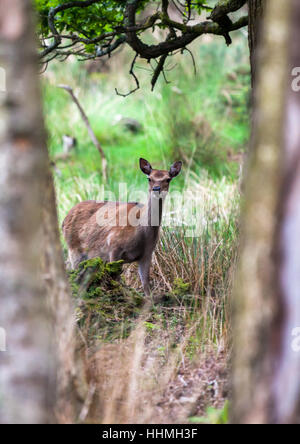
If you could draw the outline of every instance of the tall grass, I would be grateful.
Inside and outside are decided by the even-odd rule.
[[[79,98],[89,117],[92,125],[107,155],[109,168],[109,179],[107,187],[115,191],[119,182],[127,182],[137,187],[142,186],[143,180],[137,168],[137,157],[149,158],[154,165],[167,168],[172,160],[181,158],[195,171],[204,167],[212,178],[219,179],[224,175],[234,180],[238,170],[235,164],[227,161],[229,152],[238,152],[244,149],[248,138],[248,120],[247,107],[249,88],[249,71],[246,48],[247,42],[239,40],[230,48],[226,48],[224,44],[213,40],[209,43],[192,48],[197,59],[197,75],[194,74],[189,54],[178,55],[169,61],[169,68],[176,67],[167,74],[171,84],[165,84],[162,78],[153,93],[149,89],[149,75],[142,70],[136,70],[141,80],[141,89],[125,99],[115,94],[114,87],[123,92],[130,91],[131,85],[130,75],[126,75],[127,55],[112,60],[111,69],[108,73],[99,73],[89,77],[83,64],[72,62],[56,66],[46,73],[45,82],[45,113],[49,130],[49,140],[50,152],[53,158],[62,151],[62,134],[71,134],[79,140],[77,150],[67,164],[57,160],[57,166],[61,171],[61,176],[57,177],[65,189],[72,188],[77,177],[86,177],[101,183],[101,176],[99,154],[89,139],[87,132],[75,106],[70,100],[66,92],[57,88],[59,83],[71,84]],[[120,116],[134,118],[142,124],[142,131],[134,135],[117,122]],[[141,60],[137,66],[143,66]]]
[[[186,237],[186,227],[182,225],[175,227],[163,227],[159,245],[155,253],[152,270],[153,293],[160,298],[153,305],[149,300],[136,318],[136,308],[130,313],[130,300],[121,303],[129,308],[121,311],[114,301],[112,323],[119,324],[119,334],[108,337],[101,335],[92,346],[88,323],[82,327],[81,336],[85,338],[88,356],[86,366],[89,376],[89,391],[86,396],[92,393],[89,409],[81,417],[82,421],[110,423],[163,423],[188,422],[189,417],[201,416],[207,407],[221,408],[228,395],[226,372],[230,346],[230,299],[236,253],[239,193],[237,185],[225,179],[216,183],[204,175],[196,181],[193,177],[188,186],[198,197],[201,208],[202,218],[198,220],[198,237]],[[124,279],[127,285],[143,293],[137,274],[136,264],[124,266]],[[127,312],[128,319],[123,317],[123,311]],[[84,183],[80,183],[78,191],[82,185],[85,193]],[[65,201],[66,208],[71,204]]]

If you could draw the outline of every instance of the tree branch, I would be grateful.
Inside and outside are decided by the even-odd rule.
[[[91,126],[88,118],[79,101],[75,95],[72,88],[70,86],[66,85],[59,85],[58,87],[63,89],[67,91],[70,95],[73,101],[76,105],[85,124],[87,128],[89,136],[100,154],[102,161],[102,169],[103,179],[104,183],[107,182],[107,162],[105,154],[101,146],[99,141],[94,132]]]
[[[44,50],[40,55],[41,59],[47,55],[58,47],[62,40],[62,38],[58,32],[56,28],[54,23],[56,14],[59,12],[64,11],[71,8],[77,7],[84,8],[100,2],[100,0],[88,0],[84,1],[72,1],[58,6],[54,8],[50,8],[48,16],[48,25],[53,35],[54,40],[53,44]]]
[[[132,75],[136,83],[136,87],[130,91],[128,93],[124,94],[118,92],[117,87],[115,90],[116,94],[123,97],[126,97],[137,91],[140,87],[139,81],[137,77],[134,72],[134,68],[138,55],[139,54],[136,54],[132,62],[131,67],[129,73],[131,75]]]
[[[244,6],[247,0],[222,0],[216,5],[211,14],[209,18],[220,26],[224,31],[224,35],[227,45],[230,45],[232,42],[228,29],[230,29],[232,25],[232,21],[230,19],[227,14],[239,10],[243,6]]]
[[[56,57],[67,57],[73,54],[84,60],[94,59],[111,55],[117,48],[126,43],[133,49],[137,56],[147,60],[160,59],[151,82],[153,88],[163,68],[164,62],[168,56],[179,50],[183,50],[197,38],[204,34],[210,34],[223,36],[227,44],[231,43],[230,32],[240,29],[248,24],[248,17],[244,16],[234,22],[228,17],[229,13],[239,10],[245,4],[247,0],[220,0],[212,10],[209,20],[190,26],[192,8],[196,6],[192,1],[186,0],[183,4],[179,2],[180,6],[186,9],[183,22],[178,22],[170,18],[168,14],[169,0],[161,0],[159,9],[140,24],[136,24],[136,18],[140,7],[144,5],[143,0],[128,0],[124,2],[122,7],[123,15],[123,23],[113,26],[111,32],[104,32],[90,39],[84,30],[79,30],[74,33],[59,33],[55,22],[57,13],[74,8],[85,8],[101,2],[100,0],[86,0],[84,1],[72,1],[64,3],[54,8],[50,8],[48,16],[48,26],[51,34],[46,39],[52,38],[53,42],[40,53],[40,58],[48,62]],[[167,28],[169,32],[166,40],[154,45],[148,45],[143,41],[141,36],[142,32],[157,26]],[[139,84],[134,72],[136,56],[129,72],[134,78],[137,86],[134,90],[138,89]],[[86,45],[94,45],[96,50],[92,53],[86,51]],[[69,43],[62,45],[65,38]]]
[[[169,54],[163,54],[160,59],[154,72],[154,74],[151,81],[152,88],[152,92],[153,91],[159,76],[162,71],[163,73],[164,64],[168,55]]]

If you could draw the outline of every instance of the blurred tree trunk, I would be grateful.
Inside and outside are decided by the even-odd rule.
[[[54,395],[55,391],[55,373],[50,320],[50,311],[42,289],[40,263],[43,253],[43,246],[41,232],[41,209],[43,186],[48,166],[42,111],[36,70],[37,66],[31,0],[0,0],[0,66],[5,69],[7,82],[7,93],[1,97],[0,118],[0,163],[1,167],[0,184],[0,326],[6,329],[7,337],[7,351],[0,354],[1,369],[0,378],[0,423],[45,423],[53,420]]]
[[[284,2],[271,1],[266,4],[262,34],[262,43],[259,53],[252,147],[246,183],[245,200],[242,217],[240,256],[234,295],[234,352],[232,421],[236,423],[300,423],[300,355],[299,351],[300,309],[300,136],[299,128],[300,110],[299,82],[291,87],[292,80],[289,76],[295,66],[300,66],[300,4],[298,0],[288,0]]]
[[[57,401],[55,411],[56,418],[59,423],[74,423],[78,415],[79,407],[79,391],[80,385],[84,387],[83,378],[77,390],[78,375],[76,375],[75,360],[75,342],[74,319],[74,309],[66,276],[59,234],[55,192],[52,175],[49,168],[46,174],[46,185],[43,202],[44,254],[43,268],[47,293],[51,305],[53,316],[53,321],[55,326],[57,370],[57,380],[56,395]]]
[[[74,364],[74,338],[73,309],[64,268],[57,221],[54,187],[49,165],[39,86],[32,2],[28,0],[0,0],[0,66],[6,69],[8,90],[1,108],[0,143],[1,184],[0,201],[0,327],[6,328],[8,352],[0,353],[1,368],[0,381],[0,423],[41,423],[54,421],[54,411],[59,422],[74,422],[78,405]]]
[[[257,56],[256,55],[256,49],[258,48],[260,37],[261,31],[260,33],[262,18],[266,0],[248,0],[249,16],[249,41],[250,57],[252,80],[252,87],[255,81],[256,65]]]
[[[279,302],[278,307],[280,311],[279,322],[277,327],[280,335],[278,342],[277,363],[275,370],[273,389],[274,407],[274,415],[275,421],[287,423],[295,423],[300,424],[300,296],[300,133],[299,129],[300,115],[300,74],[300,4],[298,0],[291,0],[290,35],[288,51],[288,70],[289,78],[285,93],[285,125],[283,133],[283,150],[284,160],[282,166],[282,183],[279,197],[278,260],[277,264],[278,268]],[[298,78],[289,77],[296,66]]]

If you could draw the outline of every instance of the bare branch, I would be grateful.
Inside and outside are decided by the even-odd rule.
[[[100,154],[102,161],[102,167],[103,181],[107,183],[107,162],[105,154],[101,146],[99,141],[94,132],[91,126],[88,118],[79,101],[75,95],[72,88],[68,85],[58,85],[58,87],[63,89],[67,91],[70,95],[73,101],[76,105],[85,124],[87,128],[90,137],[97,149]]]
[[[140,87],[139,81],[137,77],[134,72],[134,69],[136,61],[138,57],[138,54],[136,54],[132,62],[129,74],[132,75],[136,83],[136,87],[130,91],[128,93],[124,94],[118,92],[117,88],[115,88],[115,91],[117,95],[124,97],[126,97],[137,91]]]
[[[193,54],[192,51],[187,48],[184,48],[183,51],[187,51],[190,55],[191,56],[194,70],[194,74],[196,75],[197,73],[197,69],[195,59]]]
[[[154,74],[151,81],[152,88],[152,92],[153,91],[157,81],[160,74],[163,70],[164,66],[164,64],[168,55],[169,54],[166,54],[162,56],[161,57],[154,72]]]
[[[96,53],[96,57],[101,57],[105,55],[109,55],[122,44],[126,41],[126,37],[124,36],[120,36],[113,44],[109,44],[106,48],[107,49],[102,49],[100,46]]]
[[[185,47],[198,37],[207,33],[224,36],[228,45],[231,40],[229,36],[229,32],[240,28],[248,24],[248,17],[244,17],[236,22],[234,23],[230,23],[226,29],[218,24],[219,23],[206,21],[193,26],[189,26],[183,23],[179,23],[170,19],[166,13],[162,12],[160,15],[161,23],[175,29],[178,29],[182,31],[182,35],[172,39],[168,39],[165,41],[156,45],[147,45],[139,38],[135,32],[129,31],[125,32],[127,42],[140,56],[140,57],[148,59],[157,58],[163,55]],[[127,2],[125,17],[125,26],[130,27],[135,26],[135,16],[139,2],[139,0],[132,0]],[[247,0],[230,0],[235,4],[234,2],[241,1],[245,2]]]

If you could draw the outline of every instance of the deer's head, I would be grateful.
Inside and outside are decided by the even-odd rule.
[[[170,183],[173,178],[177,176],[180,172],[182,167],[182,162],[178,161],[172,164],[169,171],[165,170],[161,170],[153,169],[149,162],[141,157],[140,159],[140,167],[142,172],[148,177],[149,185],[149,193],[153,192],[156,194],[160,195],[160,194],[164,195],[168,192]]]

